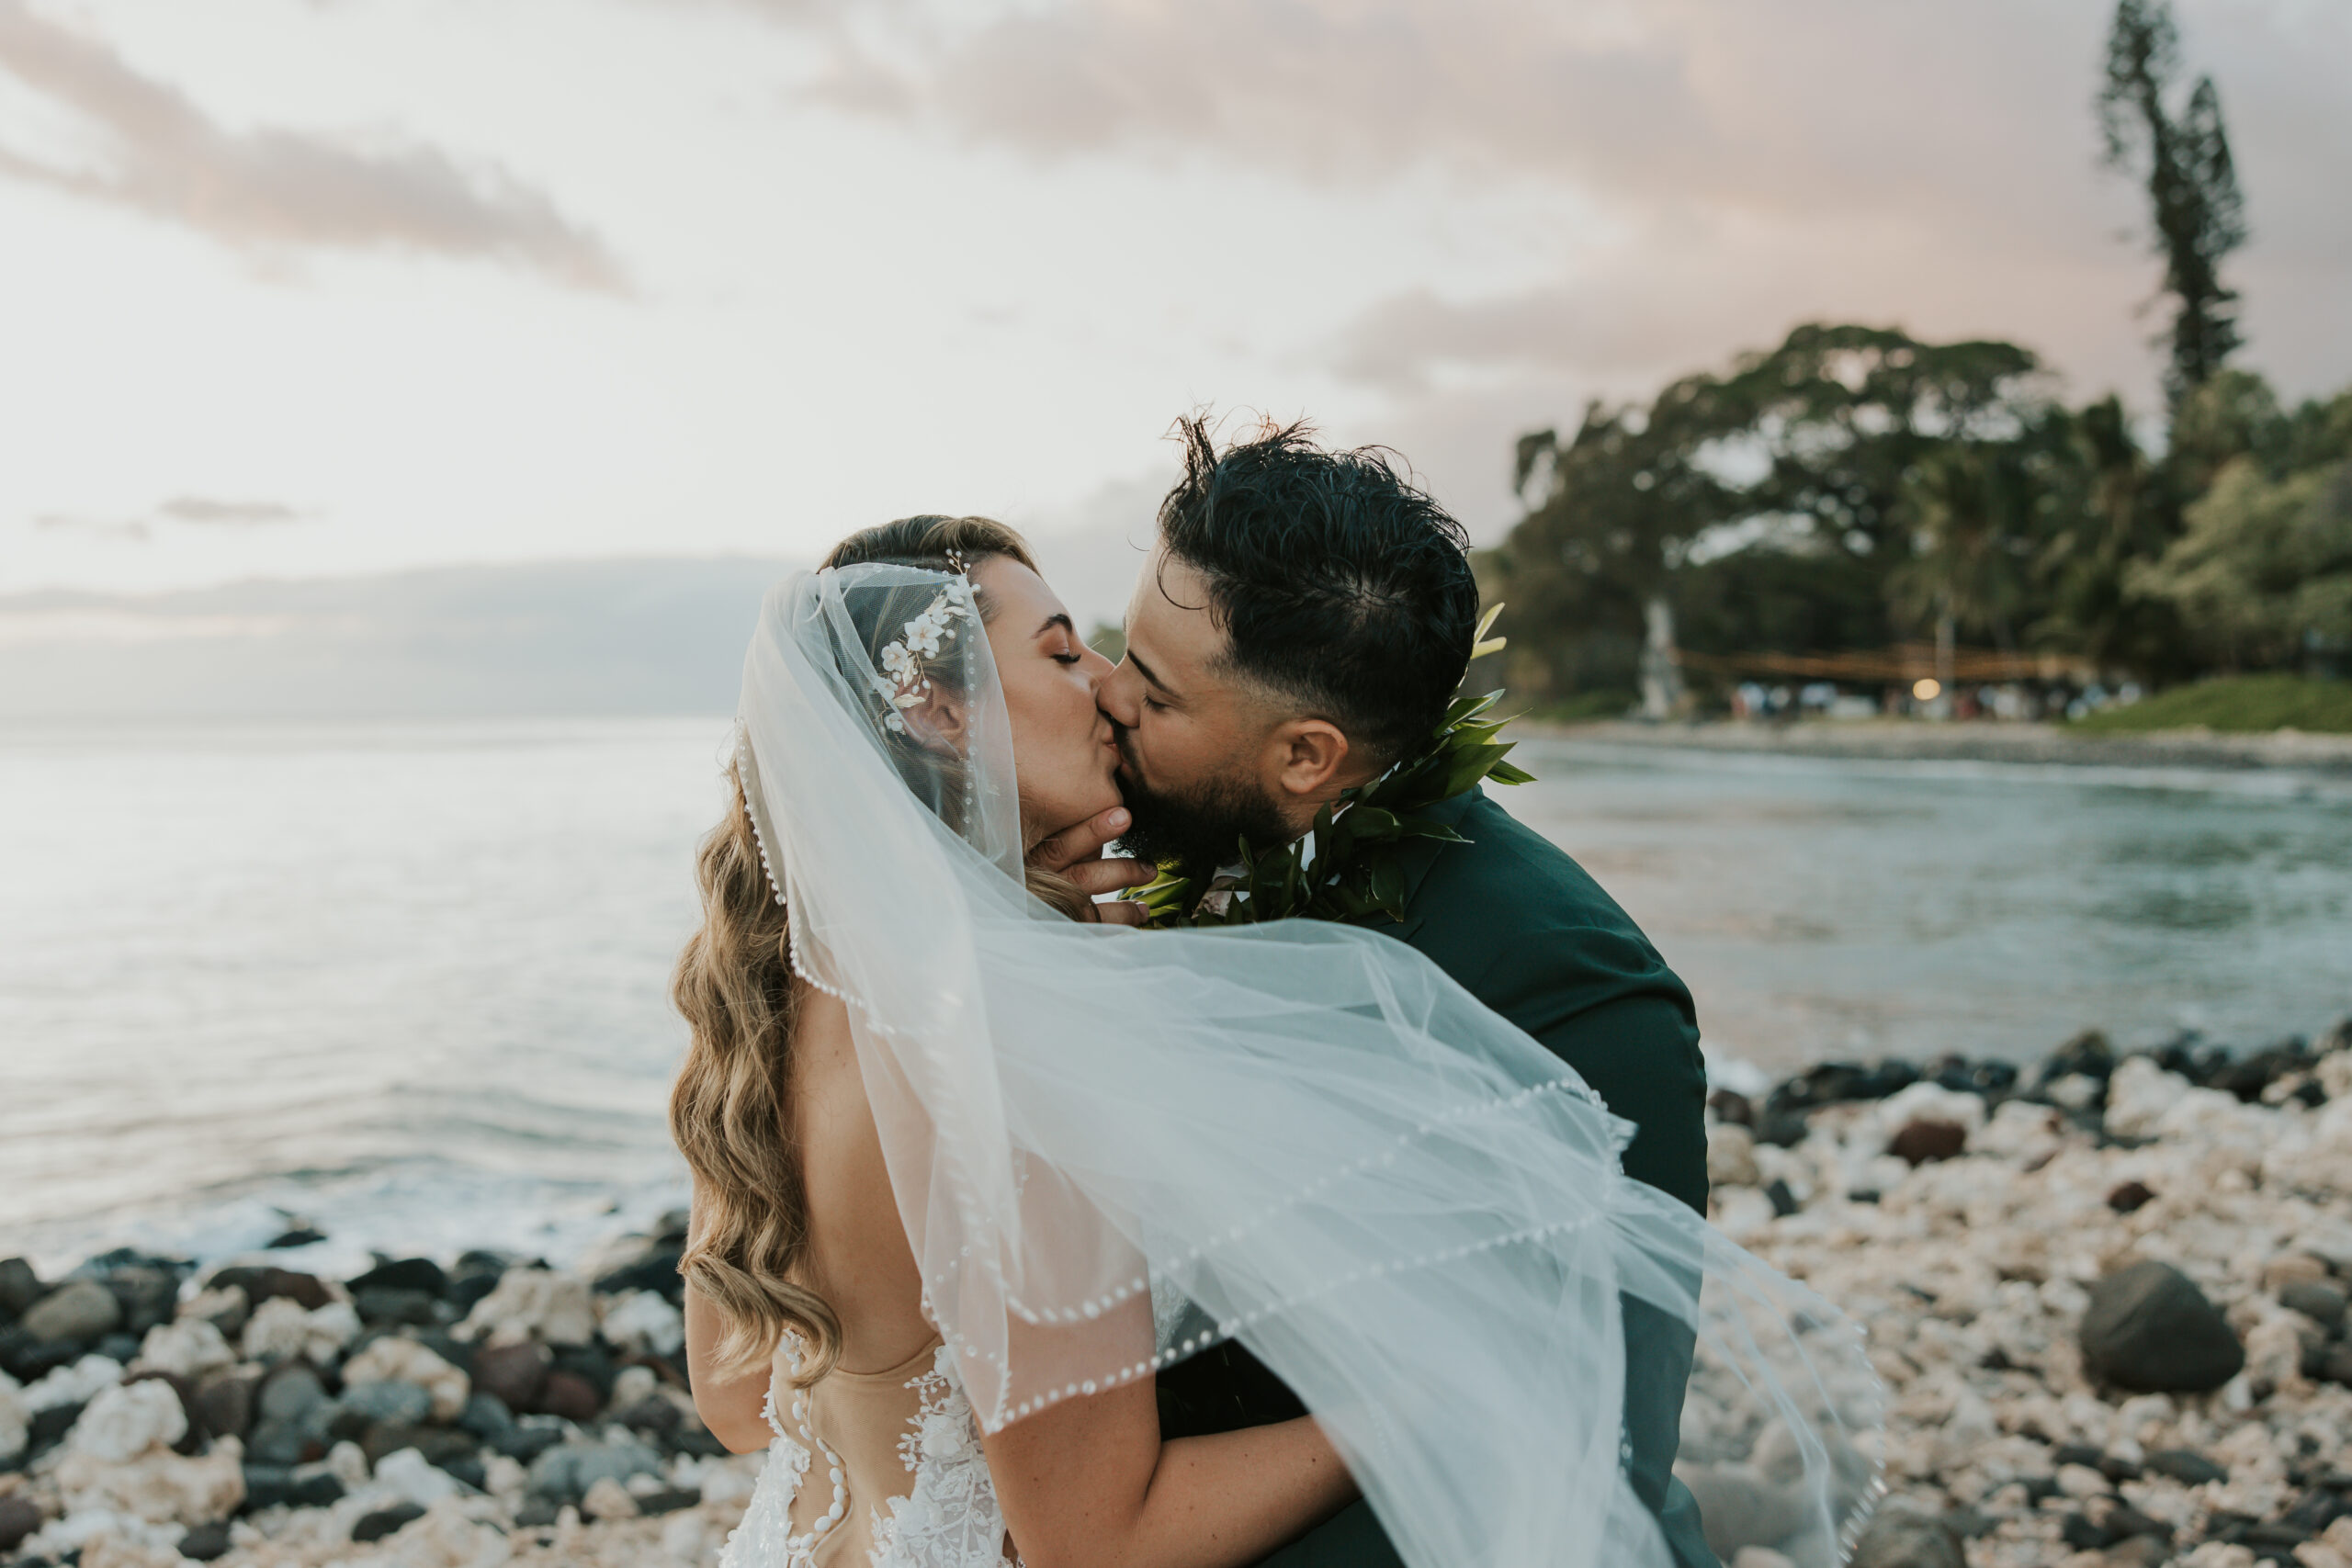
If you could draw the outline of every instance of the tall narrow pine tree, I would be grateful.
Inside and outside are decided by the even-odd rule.
[[[2166,0],[2119,0],[2109,41],[2105,77],[2097,103],[2104,141],[2104,164],[2144,180],[2151,205],[2155,252],[2165,262],[2162,292],[2173,299],[2173,318],[2167,333],[2170,355],[2164,382],[2172,409],[2208,380],[2240,343],[2236,294],[2220,279],[2222,260],[2247,239],[2244,209],[2216,89],[2210,76],[2199,75],[2177,118],[2166,105],[2180,73],[2178,39]]]

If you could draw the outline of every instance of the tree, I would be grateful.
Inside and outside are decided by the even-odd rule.
[[[1892,329],[1809,323],[1770,351],[1742,355],[1724,375],[1695,374],[1672,383],[1646,406],[1592,407],[1571,442],[1541,431],[1521,440],[1517,475],[1531,509],[1502,548],[1487,558],[1489,592],[1513,604],[1515,683],[1555,693],[1643,687],[1657,706],[1672,698],[1662,670],[1680,626],[1695,615],[1700,651],[1747,652],[1763,646],[1877,646],[1888,634],[1889,578],[1911,558],[1917,528],[1908,508],[1917,469],[1952,443],[2012,443],[2039,429],[2045,407],[2033,355],[2005,342],[1927,344]]]
[[[2229,463],[2208,492],[2188,509],[2188,530],[2157,561],[2138,563],[2130,574],[2134,590],[2177,605],[2211,662],[2228,671],[2289,667],[2306,655],[2352,645],[2352,463],[2335,463],[2274,478],[2250,455]]]
[[[2166,107],[2180,72],[2178,39],[2166,0],[2119,0],[2109,40],[2104,80],[2097,100],[2107,165],[2143,179],[2151,203],[2155,253],[2165,262],[2162,291],[2175,301],[2168,333],[2170,357],[2164,383],[2173,407],[2211,378],[2242,342],[2236,318],[2237,295],[2221,282],[2222,260],[2248,238],[2243,205],[2216,89],[2210,76],[2199,76],[2177,116]]]

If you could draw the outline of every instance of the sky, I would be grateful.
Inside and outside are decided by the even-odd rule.
[[[2027,343],[2083,398],[2114,388],[2152,412],[2156,360],[2139,193],[2098,166],[2091,107],[2109,0],[0,0],[0,590],[149,591],[464,562],[741,554],[808,558],[851,529],[912,512],[988,512],[1049,536],[1141,537],[1174,459],[1166,431],[1186,411],[1313,418],[1331,441],[1392,446],[1483,540],[1508,527],[1512,440],[1826,318]],[[2352,384],[2351,8],[2337,0],[2177,0],[2188,62],[2219,83],[2256,235],[2226,272],[2245,295],[2246,361],[2297,397]]]

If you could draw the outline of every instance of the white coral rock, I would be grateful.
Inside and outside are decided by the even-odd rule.
[[[183,1457],[165,1449],[153,1449],[126,1462],[106,1459],[85,1450],[70,1449],[53,1473],[69,1515],[93,1511],[119,1514],[153,1522],[189,1526],[226,1519],[245,1498],[241,1444],[234,1438],[223,1438],[203,1457]],[[130,1388],[160,1387],[169,1393],[168,1385],[142,1382]]]
[[[184,1316],[149,1330],[132,1370],[165,1371],[196,1382],[210,1372],[234,1365],[239,1358],[214,1323],[198,1316]]]
[[[684,1320],[679,1309],[655,1291],[638,1291],[616,1298],[605,1308],[602,1326],[605,1338],[615,1346],[634,1352],[666,1357],[680,1348],[684,1341]]]
[[[103,1462],[120,1463],[133,1460],[153,1450],[169,1448],[187,1434],[187,1414],[171,1384],[158,1379],[110,1386],[94,1397],[76,1421],[68,1438],[73,1452]]]
[[[2109,1078],[2104,1127],[2115,1136],[2150,1139],[2158,1135],[2160,1120],[2189,1093],[2192,1086],[2185,1077],[2165,1070],[2149,1057],[2135,1055],[2120,1062]]]
[[[585,1344],[594,1337],[596,1326],[593,1298],[586,1282],[571,1276],[545,1269],[520,1268],[508,1269],[494,1289],[475,1304],[461,1327],[459,1337],[478,1338],[493,1347],[536,1339],[557,1344]]]
[[[57,1368],[23,1390],[23,1400],[28,1411],[35,1413],[60,1406],[85,1404],[104,1390],[119,1382],[124,1373],[121,1364],[107,1357],[94,1354],[85,1356],[70,1365]]]
[[[352,1357],[341,1370],[345,1385],[394,1381],[411,1382],[425,1389],[431,1396],[433,1418],[443,1423],[455,1421],[465,1408],[471,1387],[467,1374],[419,1342],[391,1336],[375,1340]]]
[[[377,1487],[389,1491],[400,1500],[425,1506],[458,1495],[460,1486],[454,1477],[427,1461],[417,1449],[406,1448],[390,1454],[377,1463],[374,1478]]]
[[[361,1326],[355,1309],[348,1303],[330,1302],[315,1310],[305,1310],[299,1303],[281,1295],[263,1302],[246,1323],[242,1338],[242,1351],[247,1359],[281,1359],[300,1357],[322,1365],[330,1363],[357,1335]]]

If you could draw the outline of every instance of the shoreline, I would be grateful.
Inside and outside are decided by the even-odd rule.
[[[1937,724],[1905,720],[1805,720],[1789,724],[1736,721],[1650,722],[1624,719],[1564,724],[1521,718],[1510,731],[1532,738],[1625,746],[1890,761],[1948,761],[2107,767],[2239,770],[2280,769],[2352,775],[2352,737],[2286,731],[2258,735],[2228,735],[2199,730],[2166,731],[2137,736],[2075,736],[2050,725],[1988,721]]]
[[[2324,1034],[2234,1055],[2188,1037],[2146,1054],[2120,1053],[2090,1032],[2029,1066],[1985,1059],[1824,1063],[1776,1080],[1753,1068],[1726,1069],[1708,1103],[1711,1216],[1728,1235],[1842,1307],[1864,1328],[1887,1401],[1884,1501],[1859,1534],[1864,1568],[2126,1568],[2172,1561],[2194,1568],[2352,1568],[2352,1019]],[[504,1563],[707,1567],[741,1516],[764,1455],[728,1456],[695,1416],[686,1387],[678,1275],[682,1214],[608,1240],[564,1269],[502,1252],[388,1259],[344,1280],[298,1271],[298,1252],[264,1248],[209,1266],[119,1248],[49,1280],[17,1258],[0,1267],[0,1564],[173,1568],[194,1560],[235,1568],[498,1568]],[[1680,1462],[1728,1568],[1780,1568],[1770,1461],[1688,1421]]]

